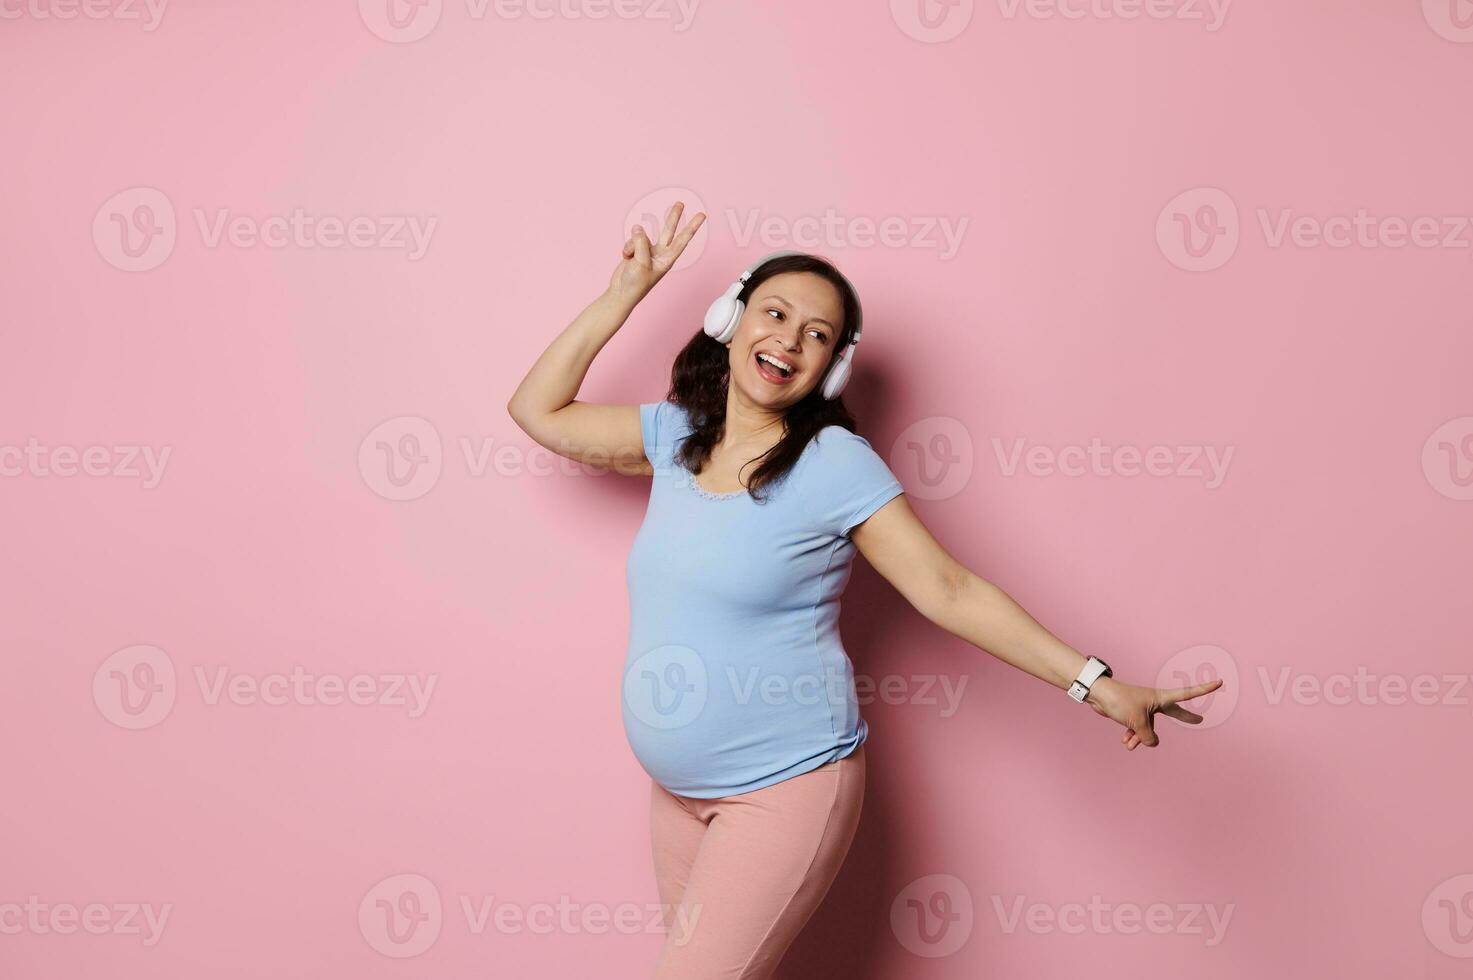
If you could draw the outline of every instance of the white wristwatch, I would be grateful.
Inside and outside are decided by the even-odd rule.
[[[1084,702],[1092,686],[1099,677],[1113,677],[1111,669],[1107,663],[1094,656],[1090,656],[1078,675],[1069,688],[1067,692],[1070,698],[1080,703]]]

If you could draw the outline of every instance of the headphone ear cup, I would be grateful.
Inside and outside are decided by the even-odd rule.
[[[712,302],[705,316],[704,323],[704,332],[723,344],[731,340],[744,310],[744,305],[736,298],[745,284],[739,281],[728,288],[724,294]]]
[[[822,395],[827,400],[832,400],[841,394],[849,379],[851,371],[851,356],[855,346],[851,344],[844,351],[831,369],[823,384]]]

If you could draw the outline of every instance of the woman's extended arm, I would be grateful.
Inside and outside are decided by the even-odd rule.
[[[1004,661],[1059,688],[1067,689],[1088,659],[1048,631],[1004,591],[963,566],[942,547],[919,520],[902,493],[851,531],[852,540],[871,565],[929,620]],[[1192,725],[1201,722],[1203,717],[1177,704],[1220,688],[1222,679],[1186,688],[1156,689],[1129,684],[1111,676],[1095,680],[1086,699],[1096,712],[1127,727],[1121,742],[1129,750],[1142,744],[1153,748],[1160,741],[1153,728],[1153,716],[1158,712]]]
[[[669,209],[659,242],[651,243],[640,226],[634,227],[607,289],[584,309],[544,350],[508,401],[506,409],[516,423],[539,444],[560,455],[597,466],[608,466],[624,473],[652,473],[652,468],[644,455],[638,405],[602,405],[574,400],[596,355],[625,322],[637,304],[670,269],[706,216],[700,213],[676,234],[683,203],[677,202]]]

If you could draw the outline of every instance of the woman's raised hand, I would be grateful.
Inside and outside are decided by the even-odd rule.
[[[1160,743],[1153,726],[1154,715],[1160,713],[1189,724],[1200,724],[1203,716],[1180,706],[1179,702],[1206,695],[1218,689],[1223,683],[1222,678],[1189,687],[1160,689],[1127,684],[1110,678],[1098,678],[1086,700],[1096,712],[1126,726],[1120,741],[1128,751],[1140,745],[1154,747]]]
[[[678,228],[684,202],[677,201],[669,208],[658,242],[650,242],[642,225],[635,225],[623,248],[621,260],[611,276],[610,288],[613,292],[638,299],[643,297],[671,268],[705,219],[704,213],[698,211],[682,230]]]

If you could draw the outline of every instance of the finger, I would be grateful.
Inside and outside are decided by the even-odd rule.
[[[634,257],[635,252],[635,248],[632,234],[624,244],[621,255],[626,259]]]
[[[1161,713],[1188,724],[1198,724],[1204,720],[1203,716],[1178,705],[1172,704],[1161,709]]]
[[[674,240],[673,247],[677,256],[681,253],[694,235],[704,222],[706,215],[702,212],[698,212]]]
[[[1212,681],[1188,687],[1172,689],[1156,689],[1155,693],[1161,703],[1177,702],[1201,696],[1213,691],[1222,685],[1223,680],[1219,678]]]
[[[650,244],[642,226],[636,226],[634,233],[634,238],[637,261],[645,267],[651,264]]]
[[[683,202],[677,200],[667,212],[666,219],[660,235],[659,245],[666,246],[670,244],[678,224],[680,215],[683,210]]]
[[[1139,729],[1139,736],[1141,743],[1148,747],[1154,747],[1160,742],[1154,730],[1152,718],[1148,715],[1142,729]]]

